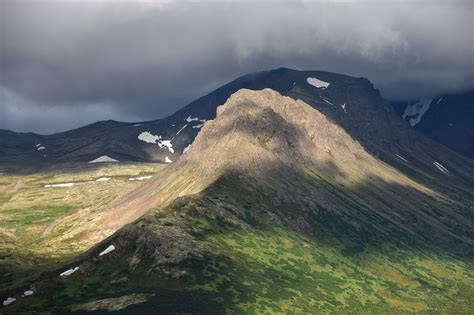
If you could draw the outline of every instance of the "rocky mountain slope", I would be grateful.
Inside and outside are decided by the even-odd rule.
[[[327,113],[314,108],[326,94],[324,90],[307,90],[308,95],[297,100],[269,89],[260,91],[240,90],[218,108],[216,120],[206,122],[187,152],[140,187],[121,196],[89,224],[92,228],[113,230],[133,220],[80,257],[51,270],[38,280],[31,279],[6,289],[0,294],[4,301],[11,301],[4,311],[94,312],[119,309],[122,313],[186,312],[217,313],[233,311],[238,313],[255,312],[307,313],[312,312],[405,312],[436,311],[466,313],[473,307],[474,282],[473,245],[473,199],[474,166],[471,161],[455,155],[450,159],[443,160],[450,151],[422,136],[417,149],[409,141],[418,134],[405,127],[387,107],[373,107],[362,97],[345,104],[365,111],[360,117],[386,117],[383,123],[366,126],[364,119],[349,133],[343,119],[336,121],[328,107]],[[393,120],[408,139],[392,143],[383,126]],[[432,148],[424,153],[425,145]]]
[[[398,114],[415,129],[438,142],[443,144],[455,151],[470,158],[474,158],[474,91],[473,90],[462,93],[442,95],[432,99],[409,101],[400,101],[392,103]]]

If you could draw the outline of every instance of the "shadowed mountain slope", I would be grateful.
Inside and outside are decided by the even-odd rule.
[[[124,224],[136,219],[78,258],[51,271],[41,279],[4,290],[2,296],[16,296],[28,287],[36,293],[31,297],[21,298],[5,310],[20,311],[87,312],[119,310],[123,313],[185,312],[220,313],[225,311],[302,313],[315,312],[402,312],[437,311],[467,313],[473,306],[474,281],[473,266],[473,191],[465,183],[472,180],[472,164],[463,160],[460,167],[471,171],[458,178],[455,164],[449,174],[429,169],[412,154],[405,171],[420,172],[431,185],[417,181],[375,156],[329,117],[301,100],[295,100],[268,89],[260,91],[241,90],[231,96],[217,111],[217,118],[206,123],[187,152],[175,162],[155,175],[149,182],[117,199],[89,225],[112,231]],[[75,270],[69,277],[59,277],[67,269]]]
[[[474,91],[472,90],[462,93],[441,95],[435,98],[415,101],[402,101],[392,102],[392,104],[399,115],[417,130],[422,133],[438,142],[443,144],[455,151],[470,158],[474,158]]]

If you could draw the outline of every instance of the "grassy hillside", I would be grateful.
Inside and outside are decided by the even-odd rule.
[[[23,275],[34,274],[48,266],[78,254],[112,233],[106,230],[101,236],[86,232],[91,218],[95,216],[122,191],[136,187],[140,181],[128,179],[154,174],[163,167],[162,164],[117,164],[95,165],[81,163],[55,166],[38,172],[22,174],[12,171],[11,165],[8,172],[0,173],[0,285],[5,285]],[[73,183],[71,187],[44,187],[47,185],[64,184]]]
[[[232,200],[224,201],[222,193],[218,197],[202,196],[186,197],[168,208],[152,212],[120,235],[109,239],[81,262],[76,261],[72,266],[89,266],[79,274],[63,279],[57,275],[68,267],[52,272],[48,281],[38,284],[42,292],[36,296],[20,300],[11,307],[10,311],[50,311],[54,313],[77,311],[121,310],[128,314],[162,312],[220,313],[224,312],[249,313],[358,313],[415,313],[468,314],[474,306],[474,266],[471,260],[466,260],[430,246],[419,247],[414,244],[403,244],[371,235],[372,242],[360,242],[358,247],[354,249],[354,241],[361,241],[365,236],[360,234],[359,239],[342,235],[344,228],[319,236],[299,232],[284,224],[278,223],[262,211],[258,204],[247,210]],[[104,257],[98,256],[98,251],[113,243],[118,249]],[[238,218],[237,211],[247,214],[251,211],[255,213],[251,224]],[[213,218],[208,217],[205,213],[220,214]]]

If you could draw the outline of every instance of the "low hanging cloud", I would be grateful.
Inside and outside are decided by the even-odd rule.
[[[131,121],[155,119],[170,114],[194,99],[241,75],[251,72],[280,67],[325,70],[370,78],[386,98],[410,98],[474,88],[474,40],[472,36],[474,5],[472,1],[345,1],[142,1],[5,0],[1,0],[0,35],[1,52],[0,103],[0,128],[48,133],[72,128],[102,119],[114,119]]]

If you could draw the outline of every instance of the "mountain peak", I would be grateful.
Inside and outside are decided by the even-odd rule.
[[[206,160],[212,170],[218,165],[225,164],[234,166],[243,165],[247,168],[251,165],[262,168],[277,163],[283,163],[289,165],[303,163],[323,163],[330,158],[340,161],[354,161],[356,155],[363,156],[368,156],[364,149],[341,128],[327,119],[324,115],[301,100],[296,100],[269,89],[257,90],[241,89],[230,96],[226,103],[218,107],[216,119],[207,122],[187,153],[177,163],[183,163],[190,161],[202,161],[202,154],[206,154]],[[207,168],[203,162],[199,162],[201,167]]]
[[[293,172],[300,172],[301,165],[319,165],[322,172],[338,176],[355,165],[361,165],[360,161],[375,161],[358,142],[353,139],[340,127],[328,120],[324,115],[301,100],[295,100],[270,89],[258,90],[241,89],[235,93],[222,105],[217,108],[216,119],[206,122],[187,152],[157,176],[139,189],[116,200],[110,208],[110,217],[105,220],[111,222],[111,226],[123,224],[123,220],[133,221],[150,208],[164,206],[179,196],[200,193],[225,174],[238,172],[256,176],[255,180],[264,180],[265,175],[273,170],[282,167]],[[124,214],[117,216],[117,211]]]

